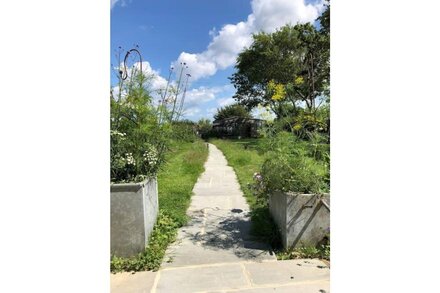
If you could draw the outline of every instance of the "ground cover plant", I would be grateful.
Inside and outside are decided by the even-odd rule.
[[[199,176],[204,170],[203,166],[208,154],[208,150],[204,142],[199,139],[192,142],[173,141],[166,155],[166,162],[157,175],[158,181],[159,213],[157,221],[149,240],[149,243],[144,252],[132,258],[128,258],[112,257],[111,264],[111,272],[130,271],[156,270],[159,268],[168,245],[174,241],[176,237],[178,228],[186,224],[187,220],[186,211],[189,206],[193,187]]]

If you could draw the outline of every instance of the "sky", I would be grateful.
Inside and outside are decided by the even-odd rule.
[[[170,67],[175,66],[172,77],[174,81],[180,70],[180,63],[185,62],[189,67],[183,72],[191,74],[184,104],[184,118],[196,121],[202,118],[212,119],[217,109],[233,103],[234,88],[228,79],[234,72],[235,61],[238,54],[252,43],[252,34],[262,31],[270,33],[288,23],[292,24],[308,22],[314,22],[324,9],[325,0],[224,0],[218,1],[195,0],[111,0],[111,62],[113,67],[117,67],[116,53],[119,47],[126,51],[138,45],[143,60],[142,69],[155,75],[150,87],[154,91],[165,87]],[[111,73],[111,83],[114,87],[117,82],[116,74]]]

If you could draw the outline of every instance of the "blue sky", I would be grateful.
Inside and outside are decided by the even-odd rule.
[[[165,80],[168,76],[168,69],[172,64],[177,66],[182,62],[186,62],[189,67],[187,72],[192,75],[186,97],[184,117],[195,121],[203,117],[211,119],[217,108],[232,103],[232,97],[235,91],[228,79],[234,71],[235,58],[240,51],[251,43],[251,34],[261,31],[271,32],[288,23],[307,22],[315,20],[323,10],[323,0],[306,1],[300,0],[225,0],[219,1],[197,0],[111,0],[111,48],[112,64],[117,65],[115,50],[120,46],[125,49],[131,49],[136,43],[139,47],[144,61],[143,69],[155,74],[156,78],[152,84],[152,89],[156,90],[164,87]],[[112,74],[111,83],[116,85],[116,77]]]

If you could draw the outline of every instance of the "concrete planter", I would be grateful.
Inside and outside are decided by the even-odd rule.
[[[328,193],[321,196],[310,194],[300,194],[275,192],[269,196],[269,206],[271,215],[279,227],[282,237],[283,246],[286,248],[291,247],[312,246],[316,245],[329,233],[330,225],[330,196]]]
[[[158,202],[157,179],[148,179],[139,183],[117,184],[111,184],[111,254],[123,257],[129,257],[137,254],[143,251],[148,243],[149,236],[152,231],[158,215]]]

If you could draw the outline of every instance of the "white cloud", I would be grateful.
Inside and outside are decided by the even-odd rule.
[[[156,91],[160,89],[162,89],[166,87],[167,80],[160,75],[160,72],[153,69],[148,61],[143,61],[142,64],[142,71],[146,76],[151,78],[149,82],[150,82],[150,84],[151,90]],[[133,64],[132,68],[127,68],[127,74],[130,76],[131,73],[134,67],[136,70],[140,70],[141,66],[140,62],[137,62]],[[121,67],[122,69],[122,64]]]
[[[185,105],[191,106],[195,105],[199,105],[213,100],[217,98],[218,95],[226,91],[230,90],[231,86],[229,85],[224,85],[226,86],[208,87],[201,87],[193,89],[187,91],[185,101]]]
[[[121,4],[118,4],[122,7],[128,6],[127,5],[128,3],[132,1],[133,0],[110,0],[111,8],[112,10],[118,2]]]
[[[217,112],[217,108],[210,108],[208,109],[207,110],[207,114],[211,116],[211,117]]]
[[[167,83],[167,80],[161,76],[159,72],[153,69],[148,61],[142,61],[142,72],[150,78],[149,83],[149,88],[155,101],[158,101],[160,98],[158,91],[165,88]],[[141,67],[139,62],[135,62],[130,68],[127,68],[127,75],[130,76],[133,70],[133,69],[140,70]],[[115,86],[112,88],[114,96],[118,96],[119,92],[119,86]],[[120,67],[115,69],[123,68],[122,62]],[[124,93],[121,94],[124,96]]]
[[[186,108],[183,112],[183,116],[186,117],[193,117],[200,113],[201,109],[198,107],[188,107],[190,108]]]
[[[206,104],[212,101],[219,101],[218,97],[225,94],[225,92],[232,91],[230,90],[234,88],[230,85],[223,85],[225,86],[207,87],[203,86],[189,90],[186,94],[184,105],[184,117],[194,117],[202,113],[202,109],[204,109]],[[210,108],[207,112],[208,115],[211,115],[216,112],[216,108]]]
[[[302,23],[314,21],[322,11],[324,7],[324,3],[323,1],[313,4],[305,4],[304,0],[253,0],[251,4],[253,13],[252,14],[255,19],[254,25],[256,30],[262,30],[266,32],[273,32],[278,28],[288,23],[295,24],[298,22]]]
[[[230,105],[234,103],[236,101],[231,97],[227,97],[229,98],[222,98],[218,100],[218,105],[222,107]]]
[[[110,0],[111,6],[111,10],[119,0]]]
[[[189,67],[193,80],[214,75],[218,71],[234,65],[238,53],[251,44],[252,40],[252,34],[260,31],[271,32],[288,23],[294,24],[314,21],[322,11],[324,7],[324,0],[314,4],[305,4],[304,0],[253,0],[251,4],[252,8],[252,13],[248,16],[247,20],[234,24],[228,24],[224,26],[217,32],[215,28],[209,32],[213,38],[206,50],[200,53],[194,53],[182,52],[175,63],[186,62]]]

